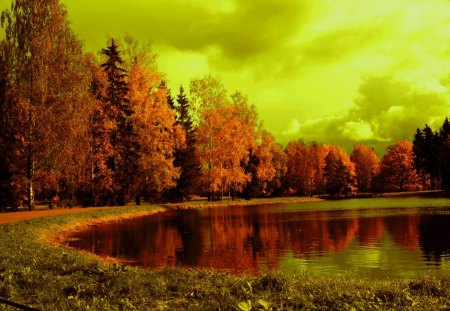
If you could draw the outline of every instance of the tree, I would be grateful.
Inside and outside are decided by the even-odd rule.
[[[14,111],[11,106],[12,103],[7,96],[8,84],[8,71],[5,53],[5,42],[1,42],[2,46],[0,48],[0,212],[5,206],[10,206],[16,209],[18,204],[17,199],[14,198],[14,188],[12,166],[12,162],[14,162],[14,154],[13,149],[9,146],[14,146],[16,143],[14,128],[10,126],[14,124],[14,117],[10,114]]]
[[[270,184],[277,174],[277,169],[274,164],[274,153],[276,152],[273,137],[270,133],[262,129],[259,129],[256,134],[257,135],[255,144],[249,149],[249,160],[244,168],[246,173],[251,175],[250,181],[246,185],[243,191],[243,195],[247,199],[263,196],[270,196],[273,190],[270,188]]]
[[[439,186],[439,155],[440,143],[438,134],[433,132],[429,126],[426,124],[423,130],[417,129],[413,142],[414,163],[421,180],[422,186],[425,189],[430,186],[432,190]]]
[[[185,147],[185,136],[180,125],[176,124],[175,114],[168,102],[168,90],[162,80],[161,75],[157,73],[157,69],[153,61],[152,53],[146,48],[136,50],[131,64],[129,64],[129,96],[131,106],[134,112],[131,118],[131,123],[136,134],[136,140],[138,148],[136,175],[132,184],[133,192],[137,199],[141,196],[148,200],[155,200],[161,196],[162,192],[175,186],[176,181],[180,175],[180,169],[174,165],[174,151]]]
[[[91,205],[96,206],[105,205],[113,197],[116,190],[113,171],[109,164],[110,159],[114,157],[115,150],[113,148],[111,140],[112,132],[115,128],[108,116],[109,108],[109,103],[105,101],[107,85],[107,74],[99,67],[99,62],[93,54],[87,54],[85,58],[85,64],[86,70],[89,76],[90,86],[90,101],[92,108],[89,114],[89,135],[87,139],[89,143],[88,154],[84,161],[87,168],[83,180],[80,184],[78,191],[79,195],[82,199],[81,203],[86,206]]]
[[[14,159],[10,159],[11,168],[20,197],[26,191],[29,210],[33,208],[35,195],[43,195],[54,192],[55,182],[61,174],[60,170],[66,160],[66,147],[75,143],[77,134],[76,130],[85,129],[77,120],[77,116],[83,113],[87,85],[82,66],[82,46],[68,26],[66,9],[56,0],[19,1],[13,0],[10,9],[2,12],[1,23],[5,30],[6,37],[2,52],[8,71],[8,80],[6,94],[10,102],[8,111],[10,126],[15,129]]]
[[[298,140],[300,141],[292,141],[288,143],[285,150],[288,160],[287,166],[288,168],[286,175],[286,180],[289,188],[295,191],[295,193],[301,195],[310,194],[309,192],[311,189],[310,182],[312,178],[313,171],[312,164],[311,152],[310,147],[303,142],[304,141]]]
[[[375,176],[379,174],[381,161],[376,154],[374,149],[368,147],[364,145],[355,145],[352,153],[350,157],[351,161],[355,164],[356,179],[359,191],[366,191],[370,190],[372,186],[372,182]]]
[[[449,164],[450,154],[449,140],[450,132],[450,124],[448,118],[446,118],[443,123],[443,124],[439,130],[438,134],[438,158],[439,156],[438,165],[439,175],[441,182],[441,189],[450,189],[450,162]]]
[[[281,196],[283,193],[284,180],[288,169],[287,164],[288,160],[286,155],[281,145],[277,144],[273,144],[271,150],[272,159],[271,160],[271,164],[275,171],[273,178],[267,183],[267,187],[266,191],[268,195],[277,196]]]
[[[442,146],[440,154],[440,171],[442,178],[442,189],[450,190],[450,134],[449,134],[446,141],[445,142]]]
[[[446,118],[443,123],[439,131],[439,137],[441,142],[445,144],[447,141],[448,135],[450,135],[450,123],[448,119],[449,118]]]
[[[324,145],[313,142],[309,144],[304,143],[304,142],[300,140],[295,142],[289,142],[285,150],[288,159],[287,168],[287,172],[285,178],[285,187],[288,192],[292,193],[292,191],[296,193],[306,195],[323,194],[325,190],[324,170],[325,164],[325,159],[329,152],[331,147],[328,145]]]
[[[171,106],[177,113],[177,122],[181,127],[184,133],[186,140],[185,146],[178,147],[175,151],[175,160],[174,162],[175,166],[180,168],[180,176],[177,182],[176,188],[170,194],[178,201],[183,201],[190,198],[194,194],[196,189],[195,184],[200,175],[200,165],[195,155],[196,131],[191,116],[191,110],[189,101],[181,85],[176,99],[178,106],[172,105]]]
[[[350,160],[348,156],[340,147],[336,146],[332,146],[329,151],[325,159],[324,175],[326,192],[329,194],[334,195],[344,194],[346,196],[351,193],[356,189],[356,177],[354,164]]]
[[[418,189],[418,177],[415,169],[414,160],[414,154],[412,148],[412,144],[406,140],[401,140],[387,147],[387,151],[383,157],[381,164],[381,171],[382,181],[384,185],[384,189],[387,190],[403,191],[407,189]]]
[[[257,117],[254,106],[248,105],[247,98],[240,93],[234,93],[229,100],[225,89],[218,79],[208,76],[202,79],[191,81],[191,94],[197,110],[198,118],[196,153],[201,165],[201,181],[211,200],[214,193],[223,198],[224,193],[228,191],[229,196],[242,190],[251,177],[249,173],[244,170],[249,160],[249,150],[254,146]]]
[[[136,148],[131,118],[133,111],[131,107],[127,96],[129,90],[127,80],[127,73],[123,66],[124,62],[121,57],[115,40],[111,38],[111,43],[107,48],[102,50],[102,54],[106,57],[106,61],[101,66],[106,74],[107,78],[107,86],[105,94],[104,102],[108,104],[105,111],[106,119],[110,124],[110,140],[113,151],[108,161],[108,166],[113,173],[114,179],[114,194],[111,200],[112,204],[124,205],[127,201],[128,187],[132,182],[133,176],[135,172],[136,154]]]
[[[309,183],[310,187],[309,193],[314,194],[321,194],[325,193],[325,181],[324,177],[325,159],[329,152],[332,146],[325,144],[320,144],[313,142],[310,147],[311,149],[311,164],[312,168],[311,179]]]

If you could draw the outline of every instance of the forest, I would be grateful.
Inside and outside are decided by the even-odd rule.
[[[182,86],[174,93],[168,88],[165,75],[158,68],[155,54],[149,44],[141,43],[129,36],[119,39],[110,39],[98,54],[85,52],[82,43],[70,27],[65,7],[57,0],[22,1],[13,0],[10,8],[1,13],[1,24],[6,38],[0,42],[0,208],[26,206],[31,210],[37,202],[62,206],[90,206],[123,205],[129,202],[184,201],[196,196],[207,196],[209,200],[295,195],[306,196],[321,195],[348,196],[358,192],[408,191],[450,188],[450,130],[448,118],[444,120],[440,129],[434,132],[428,125],[420,125],[410,138],[392,143],[381,158],[370,146],[356,144],[350,155],[337,145],[299,140],[289,142],[285,147],[276,143],[274,137],[265,129],[248,97],[240,92],[229,92],[220,79],[212,75],[192,79],[187,91]]]

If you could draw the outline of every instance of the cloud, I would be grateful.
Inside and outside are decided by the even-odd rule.
[[[385,30],[385,25],[372,24],[357,27],[353,26],[349,26],[346,28],[338,27],[327,31],[318,35],[310,41],[302,44],[299,47],[299,52],[302,56],[305,63],[312,63],[317,62],[322,63],[335,62],[351,56],[351,55],[356,54],[362,50],[367,49],[367,46],[373,44],[382,38]]]
[[[319,136],[327,142],[343,145],[349,153],[355,143],[365,143],[376,148],[379,154],[383,154],[386,146],[400,139],[412,139],[416,129],[428,124],[437,130],[450,110],[450,93],[442,84],[439,88],[433,88],[425,90],[417,85],[404,82],[387,77],[371,77],[364,80],[359,89],[359,95],[355,100],[355,105],[342,114],[321,119],[303,125],[298,135],[308,140],[316,140]]]
[[[301,126],[300,121],[297,119],[292,119],[288,125],[287,128],[282,131],[282,135],[287,136],[298,134],[300,130]]]
[[[352,140],[361,141],[373,140],[377,138],[376,137],[371,124],[365,121],[348,121],[338,128],[338,130],[343,136],[348,138]]]
[[[268,0],[239,1],[235,0],[221,1],[197,1],[155,0],[151,2],[140,0],[120,3],[116,1],[98,0],[94,2],[85,0],[81,0],[76,3],[68,3],[71,18],[77,21],[76,25],[84,34],[104,36],[108,34],[120,36],[126,31],[137,37],[147,37],[155,43],[172,47],[179,50],[192,51],[200,51],[215,46],[220,50],[224,57],[244,59],[256,54],[280,47],[298,29],[297,24],[302,21],[302,16],[308,11],[308,5],[306,1],[289,0],[284,1]],[[95,20],[97,27],[95,33],[86,29],[92,26],[87,22]]]

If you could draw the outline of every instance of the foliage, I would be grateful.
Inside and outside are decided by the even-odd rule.
[[[305,142],[298,140],[300,141],[292,141],[288,143],[285,150],[288,160],[288,169],[286,175],[286,179],[289,186],[291,188],[298,194],[302,195],[310,193],[311,187],[310,183],[312,176],[312,158],[309,146],[304,143]]]
[[[194,183],[200,178],[200,164],[195,156],[196,138],[196,130],[191,115],[192,113],[191,106],[182,86],[181,85],[176,99],[178,106],[173,105],[173,108],[177,114],[177,124],[181,126],[182,131],[186,138],[185,145],[177,147],[175,151],[175,158],[174,162],[175,166],[180,168],[180,176],[174,189],[170,194],[172,200],[183,201],[190,198],[197,190]]]
[[[255,143],[249,150],[249,160],[244,168],[247,173],[251,175],[251,178],[244,188],[242,194],[247,199],[258,197],[265,197],[273,194],[275,189],[271,188],[272,183],[277,176],[278,172],[275,161],[275,154],[280,146],[274,145],[274,137],[268,132],[262,129],[259,129],[255,134]]]
[[[138,157],[136,163],[136,174],[133,181],[133,193],[137,196],[143,196],[147,200],[154,200],[165,190],[175,186],[176,181],[180,175],[180,169],[174,165],[174,156],[176,148],[185,148],[185,133],[180,125],[176,124],[175,113],[168,102],[169,94],[167,88],[151,59],[151,51],[142,49],[132,57],[132,63],[128,64],[130,69],[129,83],[130,91],[129,95],[131,106],[134,112],[130,120],[136,135],[136,143],[138,147]],[[129,50],[128,55],[134,55]]]
[[[273,144],[271,148],[271,164],[275,171],[273,178],[267,182],[267,188],[266,192],[273,196],[281,196],[283,192],[283,181],[285,176],[287,172],[287,157],[281,145],[277,144]]]
[[[440,172],[442,176],[442,188],[448,190],[450,189],[450,134],[449,136],[448,134],[447,139],[441,148],[440,153],[441,160],[440,161]]]
[[[111,38],[111,43],[106,49],[102,49],[101,53],[105,56],[106,60],[101,66],[107,77],[107,81],[105,95],[102,99],[105,103],[103,112],[106,120],[110,126],[108,139],[111,144],[112,151],[107,164],[113,175],[113,191],[107,199],[107,204],[114,204],[123,205],[127,202],[128,186],[132,181],[135,169],[134,165],[136,161],[136,149],[133,130],[133,125],[130,121],[134,111],[133,111],[128,98],[129,86],[126,80],[127,76],[127,71],[123,68],[124,62],[121,57],[115,40]]]
[[[286,183],[285,187],[288,193],[295,193],[305,195],[323,194],[325,191],[325,181],[324,176],[325,160],[331,147],[330,145],[323,145],[315,143],[307,144],[300,140],[298,141],[288,143],[285,151],[287,158],[287,170],[285,178]]]
[[[439,141],[438,134],[433,132],[429,126],[427,125],[421,130],[417,129],[413,142],[414,162],[421,180],[422,186],[424,189],[431,188],[432,190],[436,189],[439,175]]]
[[[5,152],[3,156],[7,157],[8,169],[13,175],[12,181],[14,190],[18,194],[10,204],[16,205],[26,194],[29,209],[33,209],[35,196],[43,198],[51,196],[58,190],[56,180],[60,178],[72,185],[78,176],[74,164],[78,159],[70,153],[71,146],[83,142],[82,138],[87,136],[88,120],[84,117],[89,110],[89,106],[83,105],[87,95],[87,82],[82,60],[82,48],[69,26],[65,8],[56,0],[23,1],[13,0],[10,9],[3,12],[1,16],[1,23],[5,30],[6,37],[1,46],[2,64],[7,79],[4,91],[6,98],[2,103],[2,113],[5,117],[1,133],[3,143],[12,148],[9,153]]]
[[[450,129],[448,118],[446,118],[443,123],[439,131],[433,132],[430,127],[426,124],[422,130],[418,129],[417,130],[414,136],[413,144],[414,160],[420,179],[423,189],[440,189],[438,188],[449,189],[447,165],[448,154],[446,150],[446,146]]]
[[[207,190],[210,198],[216,192],[223,198],[224,193],[233,194],[242,190],[251,177],[244,169],[249,160],[249,151],[255,143],[255,131],[257,119],[254,107],[248,105],[246,97],[239,93],[232,94],[231,100],[227,98],[225,89],[217,79],[208,76],[203,79],[191,81],[191,92],[198,101],[199,114],[198,118],[196,154],[201,165],[201,182]]]
[[[352,153],[350,157],[351,161],[355,164],[355,170],[357,183],[359,191],[367,191],[372,189],[372,182],[375,177],[379,174],[380,170],[380,160],[376,154],[374,149],[368,147],[364,145],[358,144],[360,145],[355,145]]]
[[[418,176],[415,169],[413,155],[412,144],[406,140],[401,140],[389,146],[386,153],[383,158],[381,164],[381,170],[380,177],[385,189],[390,190],[402,191],[407,190],[415,190],[419,187],[418,180]]]
[[[354,164],[350,160],[348,156],[340,147],[336,146],[331,146],[328,154],[325,159],[324,175],[325,183],[325,187],[328,194],[335,195],[344,194],[346,197],[349,193],[353,193],[356,189],[356,177]]]

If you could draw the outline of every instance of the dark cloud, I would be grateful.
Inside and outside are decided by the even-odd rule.
[[[262,59],[264,63],[278,62],[283,63],[284,59],[258,58],[258,56],[280,51],[287,51],[288,44],[308,18],[308,13],[312,5],[309,1],[289,0],[280,1],[274,0],[231,1],[230,9],[223,10],[214,8],[209,4],[198,1],[160,0],[148,1],[127,1],[119,4],[109,5],[106,0],[101,0],[87,4],[87,0],[80,0],[76,2],[72,0],[67,3],[71,20],[74,20],[74,28],[89,45],[88,48],[99,50],[105,43],[105,38],[111,36],[121,37],[126,32],[141,40],[150,40],[155,46],[166,47],[181,52],[197,52],[207,56],[210,62],[214,67],[226,70],[240,68],[258,63]],[[97,42],[97,46],[93,47],[91,42]]]
[[[299,51],[306,62],[325,62],[338,61],[343,58],[348,57],[358,52],[362,49],[366,48],[367,45],[372,44],[383,37],[383,28],[386,25],[370,24],[370,26],[360,26],[341,28],[337,27],[333,28],[329,31],[319,35],[312,40],[301,45],[300,44]]]
[[[164,2],[156,1],[146,9],[145,18],[140,19],[139,15],[129,16],[134,20],[128,20],[127,23],[139,25],[138,28],[149,33],[154,43],[167,45],[180,50],[190,50],[197,51],[212,46],[219,48],[226,57],[242,59],[272,49],[279,48],[289,36],[297,30],[297,24],[307,9],[306,1],[289,0],[285,1],[271,0],[235,1],[233,11],[213,11],[194,2],[169,0]]]
[[[217,44],[222,47],[225,55],[234,58],[248,57],[255,54],[266,52],[273,49],[278,49],[284,47],[287,39],[298,30],[297,27],[298,23],[307,10],[305,2],[296,1],[261,0],[257,1],[241,1],[242,5],[236,9],[233,13],[225,15],[219,22],[216,29],[211,34],[211,41],[218,40]]]

